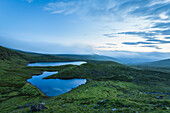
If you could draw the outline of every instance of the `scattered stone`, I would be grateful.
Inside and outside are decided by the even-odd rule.
[[[97,103],[98,104],[104,104],[105,102],[106,101],[102,100]]]
[[[157,104],[156,107],[162,107],[162,105],[161,104]]]
[[[143,92],[139,92],[139,94],[143,94]]]
[[[22,105],[19,105],[18,108],[22,108]]]
[[[107,99],[104,101],[108,101],[107,102],[111,100]]]
[[[87,92],[88,90],[87,89],[83,92]]]
[[[97,107],[98,106],[94,106],[95,110]]]
[[[25,107],[29,107],[29,104],[26,104]]]
[[[169,96],[165,99],[170,99],[170,96]]]
[[[157,99],[163,99],[165,97],[163,96],[157,96]]]
[[[162,110],[168,110],[170,108],[166,107],[163,107]]]
[[[45,109],[47,109],[47,106],[46,108],[44,104],[46,103],[42,103],[40,104],[36,104],[31,106],[31,110],[32,112],[35,111],[41,111]]]
[[[118,94],[117,93],[117,97],[120,97],[122,95]]]
[[[31,103],[27,103],[29,104],[33,104],[35,102],[29,102]]]
[[[95,84],[94,87],[97,87],[99,85]]]
[[[83,107],[86,107],[86,105],[83,105]]]
[[[161,107],[168,107],[166,105],[162,105]]]
[[[114,108],[113,107],[112,111],[116,111],[118,109]]]
[[[98,106],[94,106],[95,109],[99,108],[100,106],[99,104]]]

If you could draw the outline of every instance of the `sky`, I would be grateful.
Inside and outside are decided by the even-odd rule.
[[[170,58],[170,0],[0,0],[0,45],[10,48],[33,52],[55,54],[99,54],[111,56],[116,57],[123,57],[127,58],[140,57],[156,59]]]

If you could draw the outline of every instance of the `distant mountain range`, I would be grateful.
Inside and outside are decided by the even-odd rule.
[[[15,59],[16,60],[23,60],[31,62],[39,62],[44,61],[42,62],[49,61],[47,62],[60,61],[75,61],[71,59],[58,56],[43,54],[32,53],[19,51],[18,50],[14,50],[10,49],[0,46],[0,60],[6,60],[10,61]]]
[[[116,61],[116,59],[111,57],[100,55],[95,54],[91,55],[86,55],[70,54],[43,54],[39,53],[25,52],[17,50],[10,49],[0,46],[0,60],[5,60],[3,59],[9,60],[13,58],[22,59],[33,62],[39,62],[44,61],[42,62],[49,61],[47,62],[60,61],[72,61],[85,60],[89,60],[106,61]]]
[[[170,59],[167,59],[163,60],[151,62],[139,64],[139,66],[152,67],[170,67]]]
[[[24,52],[22,51],[9,49],[4,47],[0,46],[0,60],[4,60],[4,59],[8,60],[13,59],[22,59],[28,61],[35,62],[39,62],[44,61],[42,62],[49,61],[47,62],[64,61],[72,61],[89,60],[106,61],[113,61],[118,62],[124,64],[133,64],[138,66],[149,67],[170,67],[170,59],[160,60],[161,61],[156,61],[152,59],[143,59],[141,58],[137,59],[130,58],[132,59],[126,58],[118,58],[116,59],[112,57],[101,55],[94,54],[90,55],[72,54],[44,54],[28,52]],[[147,63],[142,63],[145,62]],[[152,62],[153,61],[155,62]]]
[[[77,59],[82,60],[91,60],[104,61],[116,61],[116,59],[112,57],[101,55],[94,54],[90,55],[86,55],[72,54],[57,54],[56,56],[64,57],[67,58],[74,59],[79,60]]]
[[[145,63],[149,62],[158,61],[157,59],[153,59],[141,58],[116,58],[118,62],[123,64],[130,65],[138,64]]]

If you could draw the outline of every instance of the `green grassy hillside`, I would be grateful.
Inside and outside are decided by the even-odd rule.
[[[5,113],[31,113],[31,106],[38,103],[45,103],[46,109],[39,112],[46,113],[100,113],[110,113],[114,112],[135,113],[168,113],[170,105],[169,95],[170,89],[170,73],[155,71],[148,70],[146,69],[134,68],[110,61],[97,61],[87,60],[87,64],[85,64],[78,66],[70,65],[51,67],[28,67],[25,65],[29,62],[44,61],[65,61],[73,60],[67,58],[48,55],[25,53],[12,50],[6,48],[0,47],[0,52],[1,56],[0,63],[0,112]],[[87,83],[79,87],[75,88],[71,91],[62,95],[50,98],[46,96],[38,89],[34,86],[25,81],[33,76],[31,75],[38,75],[45,71],[59,71],[58,74],[47,77],[47,79],[56,78],[68,79],[71,78],[83,78],[87,79]]]
[[[170,59],[167,59],[163,60],[152,62],[144,63],[135,65],[133,66],[137,67],[145,69],[155,70],[165,72],[170,72]]]
[[[46,62],[46,61],[48,62],[63,61],[76,61],[70,58],[66,58],[61,56],[57,56],[45,54],[31,53],[27,52],[17,51],[5,48],[1,46],[0,47],[0,59],[2,60],[6,60],[4,59],[9,60],[11,60],[17,58],[17,59],[21,59],[31,62],[43,62],[41,61]]]
[[[138,65],[141,66],[154,67],[169,67],[170,69],[170,59],[167,59],[163,60],[152,62],[140,64]]]

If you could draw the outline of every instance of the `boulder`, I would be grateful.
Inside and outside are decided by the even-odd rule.
[[[22,108],[24,106],[20,105],[19,104],[18,108]]]
[[[163,96],[157,96],[157,99],[163,99],[165,97]]]
[[[47,109],[47,106],[46,108],[44,103],[40,103],[42,104],[36,104],[31,106],[31,110],[32,112],[35,111],[41,111],[45,109]]]
[[[103,100],[100,101],[96,104],[100,104],[100,105],[105,103],[105,101]]]
[[[118,109],[114,108],[113,107],[112,111],[116,111]]]

